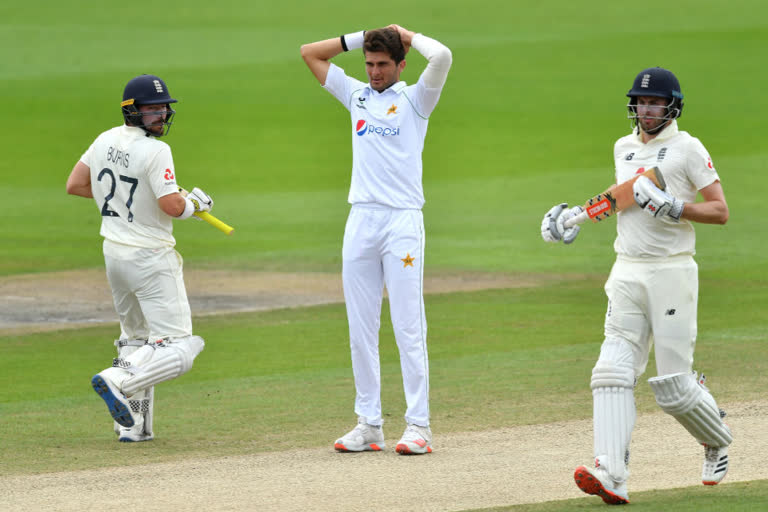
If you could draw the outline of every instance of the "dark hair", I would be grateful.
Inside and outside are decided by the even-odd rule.
[[[403,45],[399,34],[396,30],[389,28],[381,28],[365,32],[363,48],[364,52],[383,52],[388,54],[397,65],[405,59],[405,49]]]

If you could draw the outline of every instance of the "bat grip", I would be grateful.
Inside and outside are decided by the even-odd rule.
[[[583,210],[581,213],[569,219],[564,222],[564,227],[567,229],[572,227],[575,225],[584,223],[589,217],[587,211]]]

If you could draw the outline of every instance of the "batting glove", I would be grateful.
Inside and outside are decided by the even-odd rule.
[[[676,222],[679,222],[684,208],[684,202],[677,198],[658,188],[651,180],[644,176],[640,176],[635,182],[633,186],[634,198],[637,204],[645,211],[652,216],[658,218],[668,216]]]
[[[561,235],[562,241],[566,244],[572,243],[575,239],[580,231],[581,226],[577,224],[569,228],[565,228],[564,223],[568,220],[582,213],[584,209],[580,206],[575,206],[570,209],[564,211],[556,218],[556,229]]]
[[[558,231],[556,223],[557,219],[565,208],[567,208],[567,203],[562,203],[552,207],[545,215],[542,221],[541,228],[541,234],[544,241],[554,243],[560,241],[562,237],[562,233]]]
[[[580,214],[583,210],[580,206],[575,206],[569,209],[567,203],[562,203],[552,207],[545,215],[542,221],[541,230],[542,238],[547,242],[555,243],[559,241],[569,244],[574,241],[580,230],[580,225],[576,225],[566,229],[564,224],[567,220]]]
[[[208,212],[212,209],[213,205],[213,201],[211,197],[200,189],[196,187],[186,196],[194,204],[196,212]]]

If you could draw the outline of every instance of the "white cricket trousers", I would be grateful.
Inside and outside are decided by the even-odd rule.
[[[148,339],[153,340],[166,337],[181,338],[192,334],[191,312],[183,280],[183,261],[180,254],[171,247],[152,249],[127,246],[106,240],[103,246],[107,277],[111,288],[115,308],[119,316],[122,331],[121,338],[128,339]]]
[[[665,258],[635,258],[619,255],[604,288],[609,299],[605,322],[605,339],[616,338],[627,341],[632,348],[636,378],[643,374],[647,365],[651,347],[654,342],[657,372],[659,376],[691,372],[697,331],[698,268],[692,256],[684,255]]]
[[[370,425],[383,424],[380,388],[379,334],[383,288],[385,284],[389,298],[391,317],[400,358],[405,397],[407,406],[405,418],[408,423],[424,426],[429,426],[429,375],[426,339],[427,329],[423,296],[424,245],[425,241],[422,211],[415,209],[398,209],[370,203],[352,205],[345,229],[343,248],[343,286],[349,326],[351,355],[356,390],[355,413]]]

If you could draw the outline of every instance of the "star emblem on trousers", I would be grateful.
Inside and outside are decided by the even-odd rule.
[[[412,258],[408,252],[406,256],[406,257],[400,260],[404,262],[404,268],[408,266],[414,267],[413,262],[415,259],[413,256]]]

